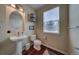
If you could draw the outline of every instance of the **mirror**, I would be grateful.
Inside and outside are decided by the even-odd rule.
[[[22,31],[23,26],[22,28],[23,24],[22,18],[23,19],[20,13],[16,11],[12,12],[9,18],[9,21],[10,27],[12,31],[17,31],[18,33],[21,29]]]

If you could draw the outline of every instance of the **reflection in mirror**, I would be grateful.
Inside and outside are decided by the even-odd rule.
[[[11,27],[14,27],[12,28],[17,29],[21,27],[22,25],[22,19],[21,15],[17,12],[13,12],[10,16],[10,21]]]
[[[22,17],[20,13],[16,11],[15,11],[13,12],[12,12],[9,18],[9,21],[10,27],[12,31],[16,31],[19,32],[22,28],[23,24]]]

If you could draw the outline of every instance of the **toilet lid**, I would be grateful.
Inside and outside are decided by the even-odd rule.
[[[32,46],[35,48],[33,49],[40,50],[41,50],[41,47],[39,46],[34,46],[36,45]]]
[[[39,40],[34,40],[34,45],[41,45],[41,41]]]

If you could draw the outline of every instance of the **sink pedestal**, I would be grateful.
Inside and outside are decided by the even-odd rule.
[[[22,41],[17,41],[16,44],[16,55],[22,55]]]
[[[11,40],[15,42],[16,42],[16,55],[22,55],[22,41],[28,37],[24,35],[20,36],[11,36],[10,39]]]

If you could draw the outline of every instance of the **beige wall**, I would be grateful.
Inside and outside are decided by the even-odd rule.
[[[53,5],[46,5],[45,7],[38,10],[37,9],[36,15],[37,13],[37,21],[36,25],[37,23],[36,27],[37,25],[36,31],[37,29],[36,33],[37,31],[37,37],[40,38],[40,39],[43,43],[44,45],[48,45],[47,46],[55,49],[63,52],[68,52],[68,43],[69,45],[68,40],[68,29],[67,31],[68,23],[68,13],[67,15],[68,11],[68,5],[55,5],[51,4]],[[60,6],[60,34],[55,34],[51,33],[53,34],[48,33],[47,35],[47,33],[43,33],[43,12],[47,10],[55,7],[56,6]],[[45,39],[45,36],[47,36],[47,39]]]
[[[5,8],[6,10],[5,5],[0,5],[0,42],[1,42],[6,39],[6,26],[5,19],[6,15],[5,12],[6,14]]]

